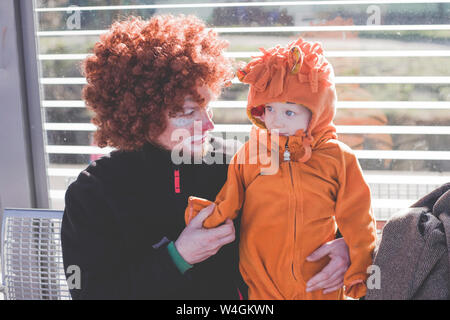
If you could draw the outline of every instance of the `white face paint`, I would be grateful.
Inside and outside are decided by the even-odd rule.
[[[214,128],[214,124],[212,121],[212,109],[206,105],[208,105],[212,97],[212,95],[208,87],[202,87],[198,89],[198,93],[203,97],[205,105],[200,105],[190,97],[186,97],[182,112],[179,113],[172,117],[167,116],[167,126],[165,131],[158,137],[157,142],[168,150],[172,150],[176,146],[184,145],[182,146],[187,147],[193,152],[203,149],[203,145],[207,139],[209,130],[210,131]]]
[[[194,121],[198,121],[201,120],[201,112],[203,108],[199,106],[197,102],[188,97],[187,97],[183,106],[183,112],[178,114],[173,117],[169,117],[169,122],[172,122],[173,125],[180,128],[185,128],[194,124]],[[210,118],[212,118],[212,107],[206,107],[206,111]]]
[[[186,118],[180,117],[176,117],[178,118],[171,118],[170,120],[175,127],[179,127],[179,128],[188,126],[192,124],[193,123],[193,119]]]

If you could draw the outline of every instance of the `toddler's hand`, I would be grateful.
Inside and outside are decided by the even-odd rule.
[[[203,228],[203,221],[213,212],[215,205],[213,204],[201,210],[190,222],[182,232],[174,244],[177,250],[184,260],[190,264],[193,264],[201,262],[216,254],[223,245],[233,242],[235,239],[235,230],[233,222],[229,219],[222,225],[218,227],[210,229]]]

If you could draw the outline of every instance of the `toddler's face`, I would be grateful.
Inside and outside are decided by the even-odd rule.
[[[311,118],[311,113],[309,109],[301,105],[297,104],[281,102],[266,103],[264,114],[260,117],[265,123],[268,130],[278,129],[280,135],[290,136],[295,134],[300,129],[306,130]]]

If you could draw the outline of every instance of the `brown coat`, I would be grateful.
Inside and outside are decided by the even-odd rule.
[[[374,264],[379,266],[381,278],[379,289],[371,289],[369,284],[366,296],[367,300],[388,300],[450,299],[450,257],[449,253],[450,243],[450,183],[447,183],[424,197],[407,210],[392,217],[384,227],[380,245],[376,250]]]

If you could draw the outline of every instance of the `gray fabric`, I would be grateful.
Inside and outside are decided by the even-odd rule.
[[[374,264],[380,268],[381,281],[379,289],[368,289],[365,299],[371,300],[442,299],[450,299],[450,258],[449,254],[450,242],[450,184],[445,184],[417,202],[410,208],[397,214],[388,221],[383,230],[381,241],[375,252]]]

